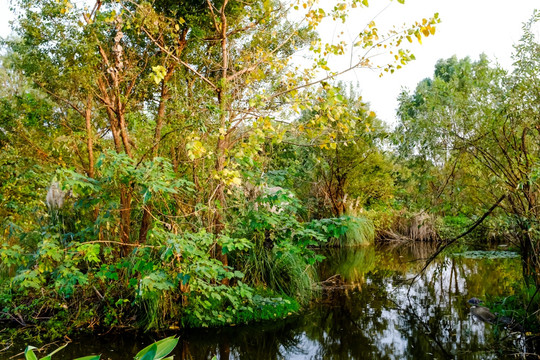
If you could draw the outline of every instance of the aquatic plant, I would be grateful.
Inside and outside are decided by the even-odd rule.
[[[470,251],[466,251],[458,253],[454,253],[455,256],[461,256],[466,258],[477,259],[485,258],[486,259],[496,259],[515,258],[519,258],[520,256],[518,253],[510,251],[493,251],[495,250],[487,251],[472,250]]]

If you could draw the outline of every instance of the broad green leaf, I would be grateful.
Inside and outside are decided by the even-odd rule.
[[[156,343],[153,343],[139,352],[135,357],[135,360],[154,360],[156,359],[156,355],[157,349]]]
[[[28,360],[38,360],[37,356],[34,354],[33,349],[38,349],[35,347],[31,346],[27,346],[27,347],[25,350],[25,359]]]
[[[75,359],[73,360],[99,360],[101,355],[89,355],[91,356],[87,356]]]
[[[135,356],[135,360],[146,360],[147,358],[141,356],[146,354],[150,351],[155,347],[154,355],[155,356],[147,359],[161,359],[168,355],[176,346],[178,342],[178,339],[173,336],[161,340],[156,342],[142,350]]]

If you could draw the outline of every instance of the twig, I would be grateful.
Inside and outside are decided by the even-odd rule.
[[[434,254],[429,257],[424,266],[418,274],[413,278],[412,277],[411,286],[416,280],[427,268],[435,259],[441,252],[449,246],[470,233],[486,219],[499,205],[507,196],[507,194],[504,194],[498,199],[496,203],[492,205],[490,209],[468,229],[464,232],[458,236],[452,239],[447,241],[439,247],[439,248]],[[411,288],[410,286],[408,292],[410,292]]]
[[[20,325],[24,327],[28,325],[24,322],[24,320],[19,314],[19,318],[17,318],[11,314],[6,312],[2,312],[1,314],[9,316],[11,319],[15,321]]]
[[[0,350],[0,353],[8,350],[13,344],[12,342],[11,344],[10,344],[4,348]]]
[[[151,248],[155,248],[155,246],[149,245],[135,244],[125,243],[117,241],[107,240],[97,240],[93,241],[89,241],[80,243],[76,243],[72,245],[81,245],[97,243],[104,243],[115,244],[124,246],[139,247]]]
[[[104,297],[98,290],[95,286],[92,286],[96,293],[100,298],[102,300],[104,300]]]

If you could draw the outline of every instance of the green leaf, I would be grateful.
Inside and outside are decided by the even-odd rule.
[[[75,359],[73,360],[99,360],[101,355],[89,355],[91,356],[87,356]]]
[[[38,349],[35,347],[31,346],[27,346],[24,353],[25,353],[25,359],[28,360],[38,360],[37,356],[34,354],[33,349]]]
[[[155,343],[148,346],[142,350],[136,355],[134,359],[137,360],[154,360],[156,359],[156,355],[157,349],[156,343]]]
[[[149,190],[148,188],[144,193],[143,196],[143,204],[145,204],[151,199],[152,195],[152,194]]]
[[[135,360],[145,360],[149,359],[156,360],[161,359],[168,355],[176,346],[179,340],[173,336],[161,340],[156,342],[142,350],[135,356]],[[153,349],[155,346],[155,349],[153,357],[145,358],[147,357],[142,357]]]

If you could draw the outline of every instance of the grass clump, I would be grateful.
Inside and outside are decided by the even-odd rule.
[[[375,229],[373,221],[365,217],[348,216],[345,220],[346,231],[345,235],[340,238],[340,242],[341,246],[359,246],[368,245],[373,243],[375,238]]]
[[[259,246],[254,248],[252,252],[243,259],[245,264],[243,270],[245,281],[256,286],[265,286],[269,289],[278,293],[282,293],[296,299],[301,303],[306,303],[312,296],[312,291],[313,285],[316,279],[316,274],[311,265],[307,263],[305,259],[301,254],[278,247],[270,249],[263,246]]]
[[[308,228],[319,234],[325,239],[325,242],[321,242],[319,246],[340,247],[349,247],[373,244],[375,237],[375,229],[374,222],[369,218],[362,216],[353,216],[345,215],[340,217],[316,220],[312,220]]]

